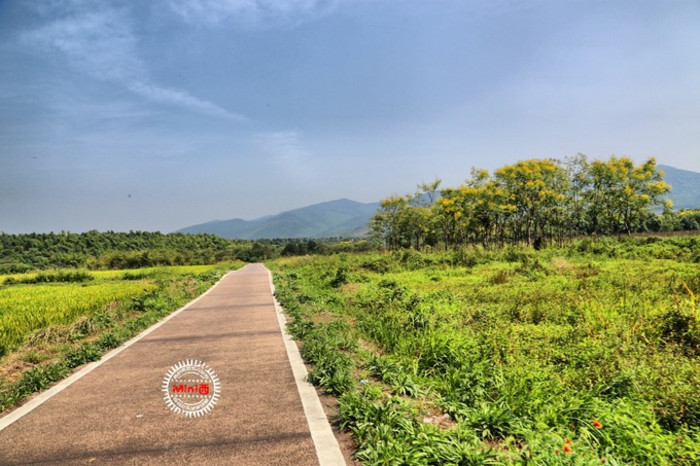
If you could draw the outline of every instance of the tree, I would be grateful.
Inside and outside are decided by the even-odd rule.
[[[393,196],[381,201],[379,211],[370,219],[370,228],[374,236],[383,241],[385,247],[391,249],[401,247],[400,214],[406,203],[406,199],[402,197]]]
[[[580,232],[586,231],[588,227],[587,220],[587,211],[588,207],[586,199],[586,193],[589,188],[589,184],[588,173],[590,169],[590,162],[585,154],[579,153],[575,156],[571,157],[565,159],[564,164],[567,175],[569,186],[568,194],[565,205],[564,222],[566,226],[566,234],[570,237]]]
[[[670,190],[671,186],[663,181],[664,172],[656,168],[656,160],[652,157],[641,165],[636,167],[630,157],[619,157],[613,156],[607,161],[595,161],[591,163],[588,173],[590,188],[587,193],[587,200],[589,204],[588,216],[594,233],[620,233],[624,232],[629,235],[643,224],[649,216],[653,207],[658,206],[662,203],[661,197]]]
[[[564,201],[567,185],[566,172],[556,160],[550,159],[531,159],[533,160],[520,161],[513,165],[507,165],[495,171],[495,177],[498,187],[503,190],[506,195],[507,203],[503,205],[512,212],[511,226],[515,234],[515,241],[524,241],[532,245],[535,237],[551,234],[547,227],[555,226],[560,217],[557,207]]]

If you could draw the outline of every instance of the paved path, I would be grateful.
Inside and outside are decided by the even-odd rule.
[[[150,333],[99,366],[0,432],[0,464],[133,464],[318,465],[319,461],[279,327],[267,271],[262,265],[255,264],[231,273],[203,297]],[[221,397],[211,412],[199,418],[187,418],[175,415],[164,403],[160,384],[171,365],[185,359],[198,359],[205,362],[218,374],[221,384]]]

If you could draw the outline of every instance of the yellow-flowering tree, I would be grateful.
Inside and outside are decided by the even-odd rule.
[[[588,172],[589,182],[590,187],[587,193],[588,203],[588,213],[590,220],[591,232],[600,233],[625,233],[630,234],[641,225],[644,220],[652,214],[651,208],[661,205],[663,194],[669,192],[671,187],[663,181],[664,172],[656,168],[656,158],[651,158],[637,167],[630,157],[617,157],[613,156],[607,161],[593,161]]]
[[[663,180],[663,172],[657,169],[654,157],[637,167],[629,157],[612,157],[606,161],[589,161],[585,155],[579,154],[563,163],[553,159],[529,159],[497,169],[492,175],[486,170],[472,169],[471,176],[460,187],[443,189],[436,200],[439,181],[419,186],[419,190],[414,196],[394,197],[382,201],[380,210],[372,221],[373,229],[389,248],[410,247],[418,248],[440,242],[448,248],[467,243],[481,243],[526,242],[537,247],[547,241],[562,241],[577,234],[594,233],[630,233],[654,225],[671,224],[676,217],[667,204],[661,217],[655,215],[652,209],[661,206],[664,200],[662,196],[671,189]]]
[[[532,159],[505,166],[495,171],[495,178],[497,185],[505,194],[507,202],[503,206],[512,212],[510,219],[511,228],[516,241],[526,240],[531,245],[537,237],[553,236],[554,229],[559,228],[562,221],[562,213],[559,207],[563,204],[566,197],[568,186],[565,169],[555,160],[549,159]]]

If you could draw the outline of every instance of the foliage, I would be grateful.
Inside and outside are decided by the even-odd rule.
[[[247,243],[228,240],[211,235],[164,234],[156,232],[130,232],[126,233],[89,231],[81,234],[68,232],[54,233],[8,234],[0,233],[0,273],[20,273],[35,269],[58,268],[121,269],[175,265],[210,264],[225,260],[236,260],[238,251]]]
[[[700,363],[700,319],[695,298],[700,291],[700,242],[695,236],[665,238],[631,237],[576,240],[569,247],[540,249],[512,246],[487,250],[478,246],[428,253],[409,251],[388,253],[278,259],[272,263],[278,296],[292,320],[290,325],[313,369],[309,380],[340,398],[340,425],[352,434],[358,445],[356,458],[367,464],[567,464],[697,464],[700,460]]]
[[[607,161],[589,161],[583,154],[563,162],[552,159],[531,159],[502,167],[491,173],[473,168],[471,176],[461,187],[442,189],[439,197],[434,196],[439,184],[423,185],[415,196],[391,197],[382,201],[378,212],[370,222],[373,233],[388,249],[407,248],[420,249],[427,245],[443,244],[454,249],[460,245],[478,243],[483,245],[524,243],[540,248],[546,243],[561,243],[566,239],[582,234],[631,234],[638,231],[674,229],[675,218],[670,209],[670,201],[663,202],[662,196],[670,190],[653,157],[637,167],[629,157],[612,157]],[[656,215],[652,210],[664,204],[664,215]],[[689,217],[686,226],[692,224]]]
[[[374,236],[382,240],[386,247],[392,248],[404,247],[420,249],[424,245],[434,244],[436,239],[433,233],[434,229],[432,224],[435,220],[432,215],[430,206],[434,204],[441,181],[437,179],[433,183],[420,185],[419,190],[415,195],[403,197],[394,196],[381,201],[379,211],[372,219],[370,223]]]
[[[376,250],[376,244],[364,239],[343,239],[339,238],[317,239],[230,240],[207,234],[195,234],[136,232],[123,233],[90,231],[82,234],[66,232],[42,234],[37,233],[16,235],[0,233],[0,274],[22,274],[35,270],[70,268],[84,268],[92,270],[137,269],[161,266],[203,265],[230,260],[241,260],[247,262],[257,262],[272,259],[283,255],[330,254]],[[58,271],[53,281],[63,278]]]
[[[609,161],[595,161],[591,163],[587,174],[588,188],[583,195],[588,203],[589,231],[597,233],[613,233],[624,232],[628,234],[636,230],[650,214],[649,208],[660,204],[661,196],[670,190],[670,186],[663,182],[663,173],[656,169],[655,159],[651,158],[639,167],[635,167],[631,159],[625,157],[619,158],[611,157]]]

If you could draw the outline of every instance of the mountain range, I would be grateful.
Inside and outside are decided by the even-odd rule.
[[[368,231],[368,222],[379,207],[379,202],[362,203],[346,199],[340,199],[321,203],[251,220],[236,219],[224,220],[216,220],[184,228],[177,231],[184,233],[211,233],[225,238],[238,239],[305,238],[344,237],[361,237]],[[665,181],[673,186],[668,196],[674,203],[674,209],[700,208],[700,173],[679,169],[664,165],[657,166],[665,172]]]
[[[267,216],[252,220],[235,219],[225,220],[217,220],[184,228],[177,231],[184,233],[211,233],[225,238],[240,239],[304,238],[353,237],[362,236],[368,229],[367,224],[378,208],[380,203],[362,203],[346,199],[340,199],[291,210],[275,215]]]

